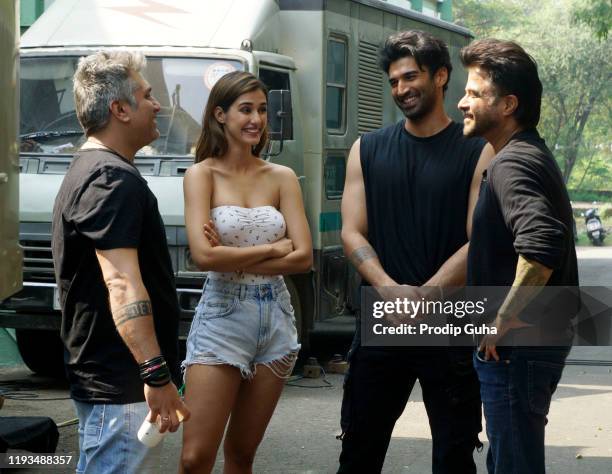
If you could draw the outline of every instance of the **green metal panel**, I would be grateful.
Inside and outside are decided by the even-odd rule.
[[[443,3],[439,4],[440,19],[451,22],[453,18],[452,17],[452,0],[444,0]]]
[[[423,4],[423,0],[412,0],[411,2],[411,6],[412,10],[419,11],[417,12],[422,12]]]
[[[342,221],[340,212],[321,212],[319,219],[319,231],[322,232],[337,231],[341,230],[342,225]]]
[[[0,109],[3,115],[3,124],[0,128],[0,300],[1,300],[21,289],[22,277],[22,253],[18,242],[19,208],[19,196],[18,192],[19,178],[19,165],[17,153],[18,97],[18,24],[17,17],[18,13],[16,0],[2,0],[0,4],[0,26],[2,30],[0,37],[0,92]]]
[[[22,33],[29,27],[41,16],[44,11],[44,0],[21,0],[20,5],[20,24]]]

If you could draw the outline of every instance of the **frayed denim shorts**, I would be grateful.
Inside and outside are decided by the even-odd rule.
[[[183,371],[192,364],[215,365],[225,364],[238,368],[244,379],[250,379],[255,375],[257,364],[266,365],[278,378],[287,378],[291,375],[300,347],[298,343],[294,313],[289,294],[283,279],[279,278],[270,283],[250,285],[217,279],[207,279],[204,285],[202,296],[197,306],[187,341],[186,360],[182,363]]]

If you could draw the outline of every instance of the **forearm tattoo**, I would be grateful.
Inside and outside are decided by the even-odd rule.
[[[141,301],[137,301],[126,305],[120,308],[119,309],[114,316],[116,328],[130,320],[141,317],[152,315],[152,309],[151,304],[149,300],[143,300]]]
[[[519,256],[514,282],[505,300],[497,312],[501,319],[507,319],[519,315],[523,310],[540,292],[550,278],[551,270],[538,262],[526,260],[523,256]]]
[[[377,255],[373,248],[369,245],[355,249],[349,257],[356,269],[365,261],[373,258],[377,258]]]

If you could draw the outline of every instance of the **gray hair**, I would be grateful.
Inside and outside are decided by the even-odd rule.
[[[130,106],[136,108],[137,104],[134,97],[134,92],[139,86],[129,75],[134,72],[139,72],[146,64],[146,60],[143,54],[138,52],[118,51],[100,51],[91,55],[80,58],[77,69],[74,75],[74,84],[73,88],[77,117],[87,136],[104,128],[108,123],[110,116],[110,106],[112,102],[118,100],[128,102]]]

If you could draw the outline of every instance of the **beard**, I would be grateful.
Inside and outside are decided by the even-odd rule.
[[[418,120],[429,114],[434,108],[436,99],[435,94],[435,88],[432,83],[430,88],[421,90],[415,94],[406,94],[401,97],[393,97],[396,104],[402,111],[407,119],[414,120]],[[416,101],[414,105],[406,106],[403,101],[410,97],[416,97]]]
[[[463,132],[464,136],[469,137],[484,136],[488,132],[493,129],[497,126],[497,121],[493,115],[484,113],[477,116],[471,115],[470,119],[471,121],[469,125],[466,125],[464,121]]]

